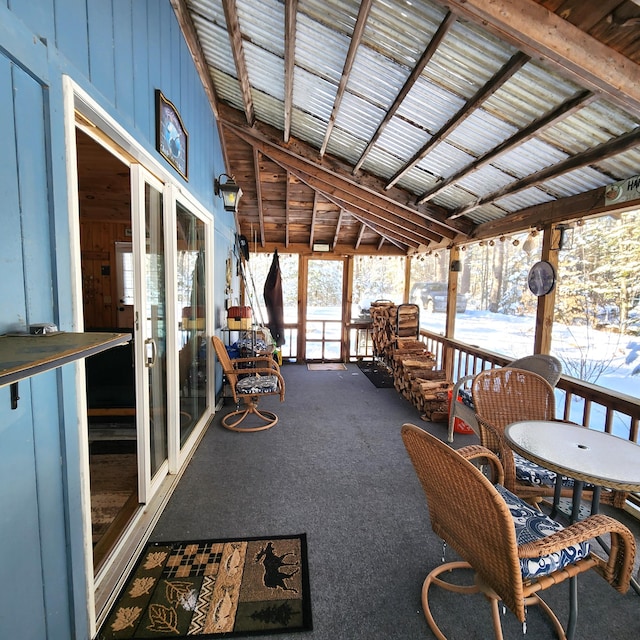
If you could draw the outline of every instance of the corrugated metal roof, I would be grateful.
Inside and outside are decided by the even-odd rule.
[[[418,197],[442,186],[431,198],[433,228],[442,232],[442,243],[448,243],[452,233],[469,233],[474,226],[551,200],[574,196],[640,173],[640,151],[624,148],[560,175],[551,174],[541,185],[502,195],[499,199],[468,210],[463,218],[447,219],[447,211],[454,214],[502,189],[510,189],[519,180],[634,131],[640,123],[640,98],[636,112],[625,107],[634,96],[620,102],[614,89],[597,96],[573,112],[511,147],[476,170],[475,163],[526,128],[594,87],[589,77],[576,68],[570,76],[537,51],[502,84],[497,80],[502,69],[519,53],[514,40],[500,39],[483,21],[458,15],[418,77],[382,129],[378,129],[448,13],[446,3],[433,0],[373,0],[341,95],[339,91],[361,4],[358,0],[299,0],[295,16],[291,134],[297,145],[295,152],[324,163],[317,152],[326,142],[326,155],[354,168],[360,162],[359,180],[368,175],[368,199],[377,179],[382,196],[390,184],[408,195],[398,203],[405,208]],[[235,54],[244,60],[256,121],[283,132],[286,121],[285,3],[281,0],[234,0],[242,46]],[[241,122],[246,110],[222,0],[185,0],[213,81],[218,102],[235,110],[234,123]],[[468,104],[479,91],[486,91],[485,98],[469,111]],[[560,19],[551,12],[548,24],[561,31]],[[271,140],[271,144],[287,149],[284,140]],[[357,184],[348,170],[341,179]],[[573,31],[567,31],[568,48]],[[253,132],[247,122],[247,136]]]

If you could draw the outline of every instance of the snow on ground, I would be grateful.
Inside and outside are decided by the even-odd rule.
[[[562,361],[565,374],[572,377],[580,377],[577,367],[580,362],[588,369],[602,370],[597,379],[586,380],[592,383],[636,398],[640,398],[640,337],[623,335],[581,326],[569,327],[555,323],[554,327],[551,353]],[[470,310],[456,316],[456,339],[496,353],[516,358],[533,353],[535,318],[531,316],[511,316],[483,311]],[[445,314],[429,314],[421,311],[421,327],[436,333],[444,333]],[[614,422],[614,433],[626,438],[629,434],[629,418],[616,415]],[[593,405],[590,426],[603,429],[604,409]],[[571,417],[578,422],[582,422],[583,401],[575,400],[571,408]],[[562,410],[564,403],[564,394],[558,393],[558,413]]]

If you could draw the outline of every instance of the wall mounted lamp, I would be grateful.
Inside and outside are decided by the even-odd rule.
[[[461,272],[462,270],[462,264],[460,260],[453,260],[451,263],[450,267],[450,271],[453,272]]]
[[[239,185],[236,184],[234,178],[223,172],[219,177],[214,179],[214,195],[222,197],[224,210],[227,211],[236,213],[237,211],[239,200],[243,192]],[[222,177],[226,178],[225,183],[221,182]]]

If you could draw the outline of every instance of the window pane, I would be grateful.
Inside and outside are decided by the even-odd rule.
[[[530,266],[539,259],[542,235],[525,233],[499,239],[466,245],[460,253],[461,269],[458,275],[458,294],[456,302],[455,339],[513,358],[533,353],[537,299],[528,289],[527,278]],[[436,333],[444,334],[445,329],[449,255],[448,250],[440,250],[412,258],[410,299],[421,306],[421,326]]]
[[[354,259],[352,309],[351,314],[352,318],[357,318],[364,313],[366,315],[371,304],[377,300],[389,300],[397,304],[403,303],[405,264],[406,258],[399,256],[359,256]]]
[[[177,297],[179,365],[181,445],[185,442],[206,407],[206,296],[207,284],[205,278],[205,223],[178,203],[176,212],[177,230]]]
[[[591,219],[567,232],[564,248],[559,252],[556,304],[552,342],[552,352],[562,360],[564,374],[637,397],[640,354],[640,287],[637,274],[640,268],[640,233],[637,222],[637,210],[625,213]]]

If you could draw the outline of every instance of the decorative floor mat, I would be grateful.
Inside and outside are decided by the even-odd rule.
[[[157,542],[148,544],[98,634],[98,640],[133,638],[137,639],[178,638],[200,639],[241,635],[303,631],[312,629],[311,611],[305,534],[288,536],[184,542]]]
[[[346,370],[347,368],[344,363],[308,363],[307,366],[308,370],[312,371],[327,370]]]

